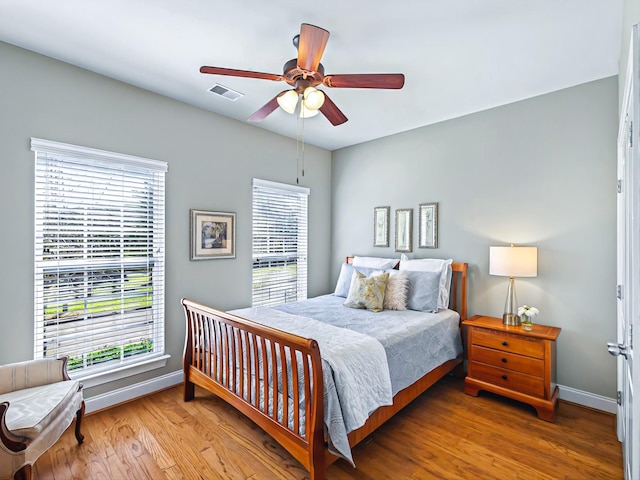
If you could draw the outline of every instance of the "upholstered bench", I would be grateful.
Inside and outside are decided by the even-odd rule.
[[[82,386],[78,381],[69,379],[66,368],[67,358],[58,359],[45,359],[22,362],[0,366],[0,479],[30,479],[32,474],[32,466],[40,456],[56,442],[76,417],[75,437],[80,444],[84,438],[80,430],[85,407],[82,392]]]

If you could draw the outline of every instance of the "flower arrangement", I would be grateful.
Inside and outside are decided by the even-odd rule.
[[[532,325],[532,318],[538,315],[540,311],[536,307],[525,305],[518,308],[518,315],[522,318],[524,325]]]

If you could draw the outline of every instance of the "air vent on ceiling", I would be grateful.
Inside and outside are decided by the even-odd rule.
[[[232,101],[234,101],[244,96],[245,95],[241,93],[219,84],[216,84],[208,90],[213,93],[221,96]]]

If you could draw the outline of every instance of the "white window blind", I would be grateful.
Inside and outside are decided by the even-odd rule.
[[[253,235],[252,306],[269,306],[307,298],[307,248],[308,226],[308,201],[309,189],[307,188],[254,179],[253,184]]]
[[[68,370],[74,378],[148,361],[164,353],[164,254],[165,232],[165,174],[168,165],[163,162],[32,138],[30,147],[35,152],[35,358],[69,356]]]

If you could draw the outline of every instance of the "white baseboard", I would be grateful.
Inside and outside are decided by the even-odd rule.
[[[115,405],[141,397],[176,385],[182,383],[183,379],[183,372],[180,370],[153,379],[99,395],[86,399],[86,413],[89,413],[108,408]],[[595,409],[614,414],[616,414],[617,404],[615,399],[610,398],[561,385],[559,385],[559,398],[563,400]]]
[[[121,403],[129,401],[176,385],[182,383],[183,379],[183,372],[182,370],[171,373],[126,387],[85,399],[85,412],[89,413],[105,409]]]
[[[616,414],[617,408],[617,403],[615,399],[610,398],[561,385],[559,385],[559,398],[566,401],[578,404],[595,409],[614,414]]]

